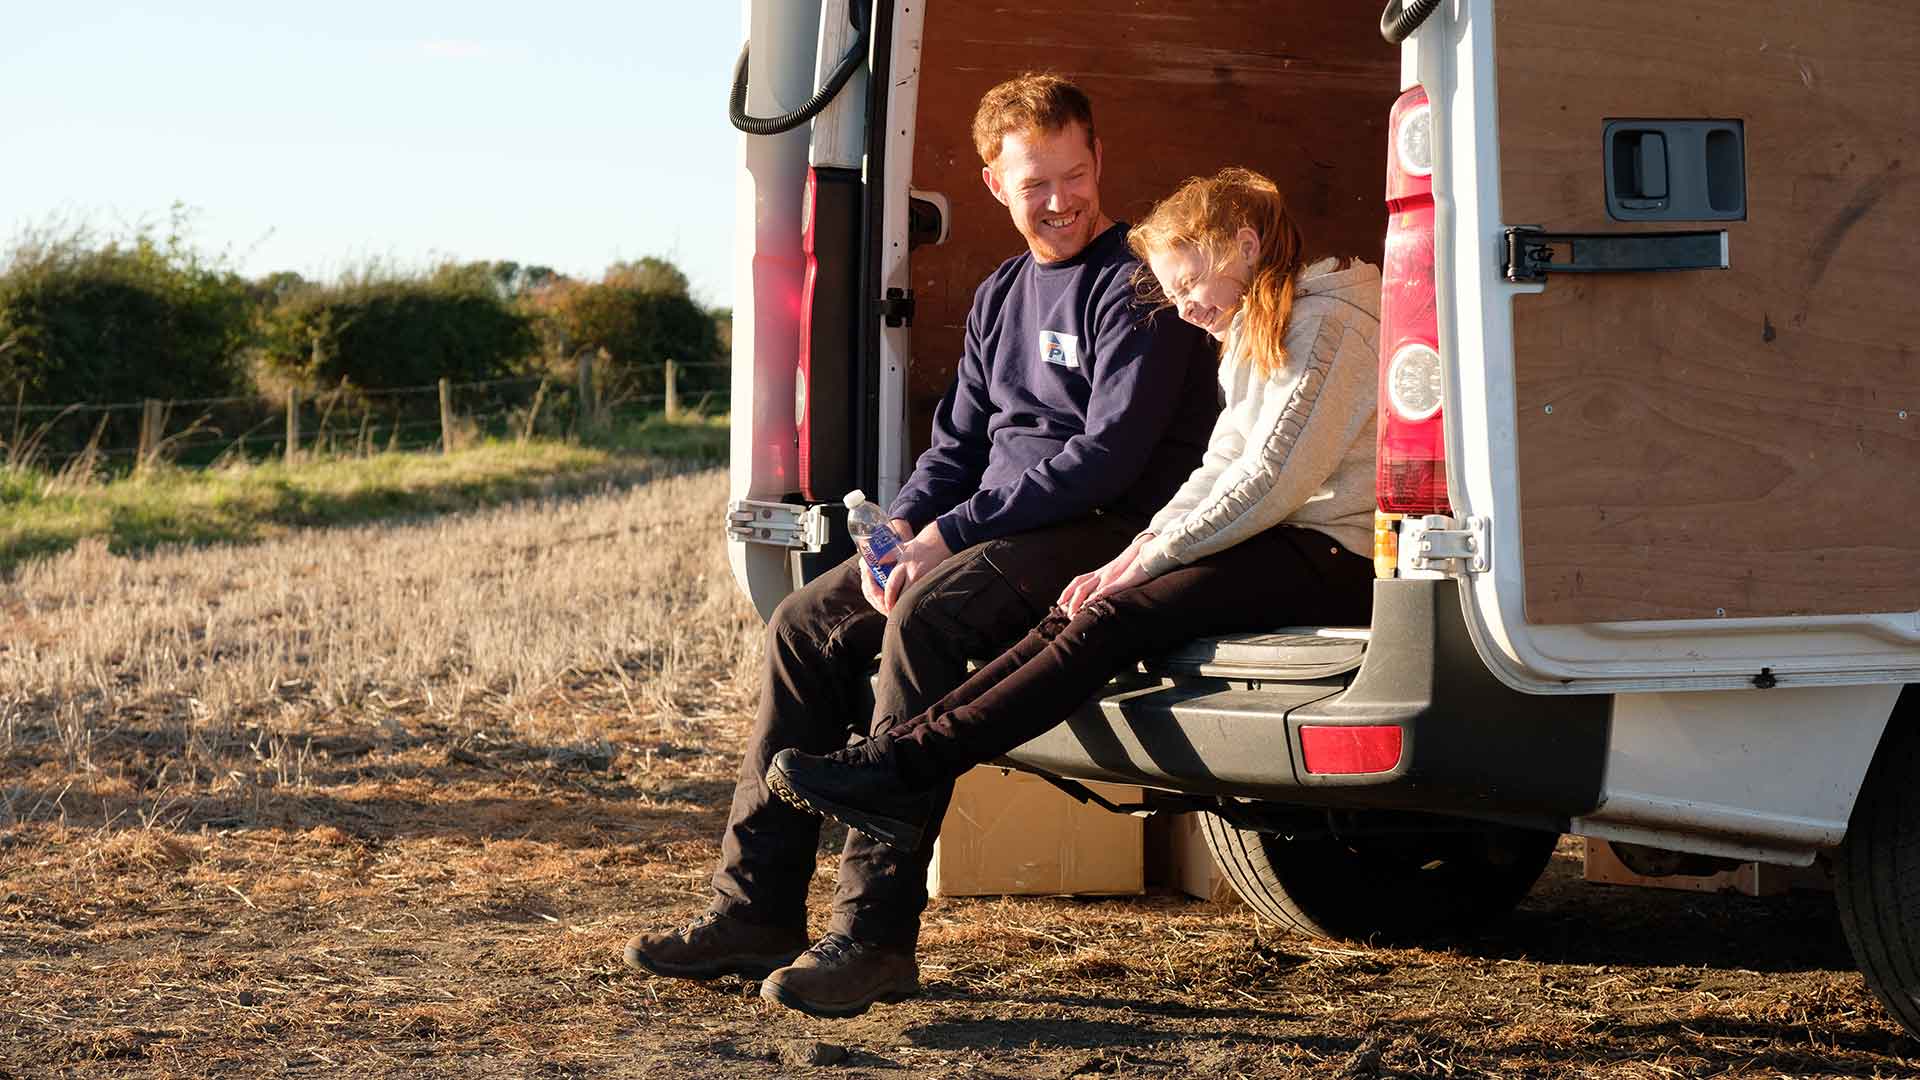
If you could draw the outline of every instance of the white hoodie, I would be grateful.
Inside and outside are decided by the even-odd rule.
[[[1378,268],[1360,261],[1341,271],[1330,258],[1301,270],[1286,334],[1287,363],[1266,379],[1255,379],[1238,315],[1229,330],[1218,377],[1226,397],[1202,462],[1148,526],[1154,537],[1142,551],[1141,567],[1152,577],[1228,548],[1278,523],[1317,529],[1359,555],[1372,555],[1378,362],[1377,347],[1380,278]]]

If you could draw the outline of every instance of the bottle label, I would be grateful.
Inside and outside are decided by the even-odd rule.
[[[880,587],[884,589],[892,568],[892,563],[882,561],[899,546],[899,538],[887,524],[880,524],[874,528],[859,546],[863,557],[873,578]]]

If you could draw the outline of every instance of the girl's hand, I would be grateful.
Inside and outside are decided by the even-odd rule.
[[[1082,605],[1145,583],[1151,579],[1141,566],[1141,561],[1136,553],[1135,558],[1120,572],[1104,580],[1092,594],[1081,601]]]
[[[1089,596],[1098,588],[1102,576],[1109,567],[1103,567],[1078,575],[1069,582],[1056,602],[1056,606],[1062,610],[1070,617],[1076,613],[1084,597]]]
[[[1143,533],[1111,561],[1098,569],[1082,574],[1071,580],[1055,603],[1070,616],[1076,615],[1084,604],[1095,597],[1115,590],[1105,588],[1108,584],[1125,576],[1133,569],[1140,552],[1152,538],[1152,534]],[[1146,580],[1143,574],[1133,584]]]

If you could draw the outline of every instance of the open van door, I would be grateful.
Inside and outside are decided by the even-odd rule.
[[[741,0],[748,41],[737,68],[729,114],[741,134],[735,218],[735,296],[728,533],[730,562],[738,583],[764,618],[792,590],[852,554],[841,497],[857,487],[884,505],[902,484],[909,450],[903,429],[910,329],[914,307],[907,254],[917,245],[940,243],[945,231],[944,199],[909,189],[909,168],[918,91],[921,8],[889,0]]]
[[[1914,239],[1920,224],[1920,6],[1849,0],[1703,6],[1651,0],[1446,0],[1414,38],[1407,59],[1433,103],[1438,310],[1443,355],[1446,473],[1454,514],[1426,521],[1459,576],[1477,649],[1502,680],[1524,691],[1569,693],[1920,681],[1920,324]]]

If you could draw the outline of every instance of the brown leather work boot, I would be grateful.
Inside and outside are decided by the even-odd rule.
[[[658,975],[700,980],[728,975],[757,980],[792,962],[807,947],[804,929],[763,926],[710,911],[675,931],[639,934],[627,941],[623,959],[630,966]]]
[[[917,965],[911,949],[892,948],[855,941],[841,933],[828,933],[790,965],[773,972],[761,982],[761,997],[814,1017],[843,1018],[863,1014],[873,1003],[896,1003],[919,993]]]

